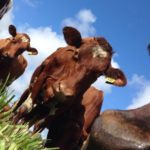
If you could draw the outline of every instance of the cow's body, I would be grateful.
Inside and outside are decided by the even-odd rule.
[[[98,149],[105,150],[149,150],[150,148],[150,104],[148,104],[144,106],[137,109],[131,110],[108,110],[102,113],[95,121],[92,127],[91,134],[89,140],[89,144],[87,149],[85,150],[100,150]]]
[[[37,121],[41,120],[41,129],[49,125],[49,130],[52,130],[54,124],[54,128],[60,128],[60,123],[63,122],[61,126],[63,131],[69,130],[75,132],[62,132],[59,140],[54,138],[53,134],[49,135],[50,138],[54,139],[55,144],[59,146],[63,149],[67,150],[71,147],[71,143],[76,143],[81,135],[84,123],[84,108],[82,104],[83,95],[90,86],[99,76],[104,75],[114,78],[113,85],[124,86],[126,83],[126,78],[121,70],[112,68],[111,63],[112,49],[108,42],[103,38],[86,38],[82,39],[80,33],[75,29],[71,27],[64,27],[64,35],[65,39],[69,46],[64,47],[58,49],[43,62],[35,71],[32,77],[31,82],[29,87],[23,94],[14,111],[22,105],[18,114],[15,118],[15,123],[22,117],[25,121],[29,121],[32,125]],[[85,124],[89,127],[92,121],[88,122]],[[26,98],[28,102],[33,104],[29,106],[26,102]],[[60,140],[62,136],[64,140]],[[74,139],[70,138],[74,136]],[[68,142],[71,140],[73,142]]]
[[[48,139],[53,139],[55,140],[46,143],[46,146],[49,147],[53,147],[58,146],[63,149],[67,150],[68,149],[75,148],[75,146],[81,146],[83,142],[87,137],[90,132],[91,128],[92,125],[95,119],[99,114],[101,107],[103,98],[103,94],[102,91],[100,91],[93,87],[91,87],[84,93],[83,98],[81,103],[77,103],[74,105],[62,115],[58,117],[50,123],[47,124],[49,130]],[[61,127],[60,129],[60,125],[61,123]]]
[[[124,75],[121,70],[112,68],[111,65],[112,49],[108,42],[103,38],[83,38],[85,39],[76,40],[74,41],[80,42],[80,46],[77,47],[78,44],[73,46],[67,46],[63,48],[60,48],[46,59],[35,71],[32,77],[30,87],[29,87],[33,103],[35,104],[40,102],[41,103],[49,101],[54,98],[60,101],[66,102],[67,103],[75,100],[87,90],[93,82],[95,82],[98,77],[102,75],[113,77],[116,80],[112,84],[120,86],[124,86],[126,83],[126,79]],[[19,107],[24,100],[28,97],[29,93],[24,97],[17,106]],[[75,51],[78,51],[78,58],[74,58]],[[77,34],[75,31],[74,35],[69,35],[68,39],[69,38]],[[42,92],[42,99],[40,96]],[[72,27],[71,30],[75,30]],[[66,40],[70,44],[71,42]],[[65,30],[70,30],[69,28]],[[67,32],[63,34],[68,34]]]
[[[88,43],[86,43],[85,47],[85,51],[81,51],[81,53],[79,53],[79,58],[80,59],[76,60],[73,58],[74,54],[74,48],[70,46],[63,48],[58,49],[52,56],[48,58],[49,62],[44,69],[33,86],[32,93],[33,93],[32,98],[36,101],[37,96],[38,98],[38,93],[42,92],[43,89],[44,95],[43,100],[46,101],[55,95],[60,95],[64,96],[67,101],[67,96],[75,98],[86,91],[93,82],[96,81],[97,77],[103,73],[103,71],[105,71],[109,65],[111,57],[108,52],[108,57],[104,58],[102,58],[101,62],[97,59],[92,59],[92,54],[91,54],[89,49],[86,48],[86,47]],[[37,90],[37,86],[39,81],[44,79],[45,77],[45,80],[42,85],[38,91]],[[93,47],[94,45],[96,43],[93,43]],[[60,99],[58,100],[62,100],[64,99]],[[89,44],[90,46],[90,41]]]
[[[7,57],[4,61],[3,59],[1,63],[0,61],[0,79],[3,83],[6,79],[8,75],[9,76],[9,80],[12,81],[16,79],[21,76],[24,72],[27,65],[27,62],[25,58],[21,55],[19,55],[19,56],[13,59],[7,59]]]

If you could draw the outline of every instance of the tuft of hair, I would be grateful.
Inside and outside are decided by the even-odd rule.
[[[12,0],[0,0],[0,19],[2,19],[2,18],[10,9],[12,5]]]
[[[111,54],[112,56],[114,53],[116,52],[114,52],[112,47],[104,37],[100,37],[96,38],[100,45],[100,47],[101,45],[104,49],[105,50]]]

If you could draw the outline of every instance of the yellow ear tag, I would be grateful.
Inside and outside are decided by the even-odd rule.
[[[33,55],[33,53],[32,52],[28,52],[28,55]]]
[[[115,81],[115,79],[110,77],[106,77],[106,82],[109,83],[113,84]]]

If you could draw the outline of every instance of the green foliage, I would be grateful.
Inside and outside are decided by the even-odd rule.
[[[38,134],[32,135],[29,132],[27,125],[17,125],[7,124],[10,122],[1,122],[0,125],[0,137],[1,141],[0,150],[39,150],[44,149],[42,145],[42,141],[40,136]]]
[[[11,97],[12,93],[8,92],[6,85],[7,85],[9,81],[8,82],[9,78],[9,74],[8,77],[7,77],[5,82],[4,83],[0,82],[0,113],[4,107],[7,106],[14,97],[14,95],[12,96]]]
[[[8,112],[3,112],[3,108],[8,105],[13,98],[15,96],[10,96],[13,95],[9,93],[6,87],[7,81],[8,83],[8,77],[6,81],[3,85],[1,83],[0,85],[0,150],[56,150],[56,148],[44,148],[42,139],[39,133],[34,134],[34,135],[29,131],[28,126],[29,125],[16,125],[11,123],[10,118],[12,114],[12,110],[6,111]]]

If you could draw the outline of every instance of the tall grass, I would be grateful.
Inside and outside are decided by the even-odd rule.
[[[42,139],[39,133],[33,135],[29,130],[28,127],[28,125],[16,125],[11,123],[10,118],[12,114],[12,110],[10,109],[9,111],[5,112],[3,110],[5,106],[8,106],[11,101],[14,97],[13,95],[12,97],[12,93],[10,93],[6,87],[7,81],[8,83],[8,77],[6,81],[6,82],[2,84],[0,84],[0,150],[53,150],[56,148],[44,148]]]

